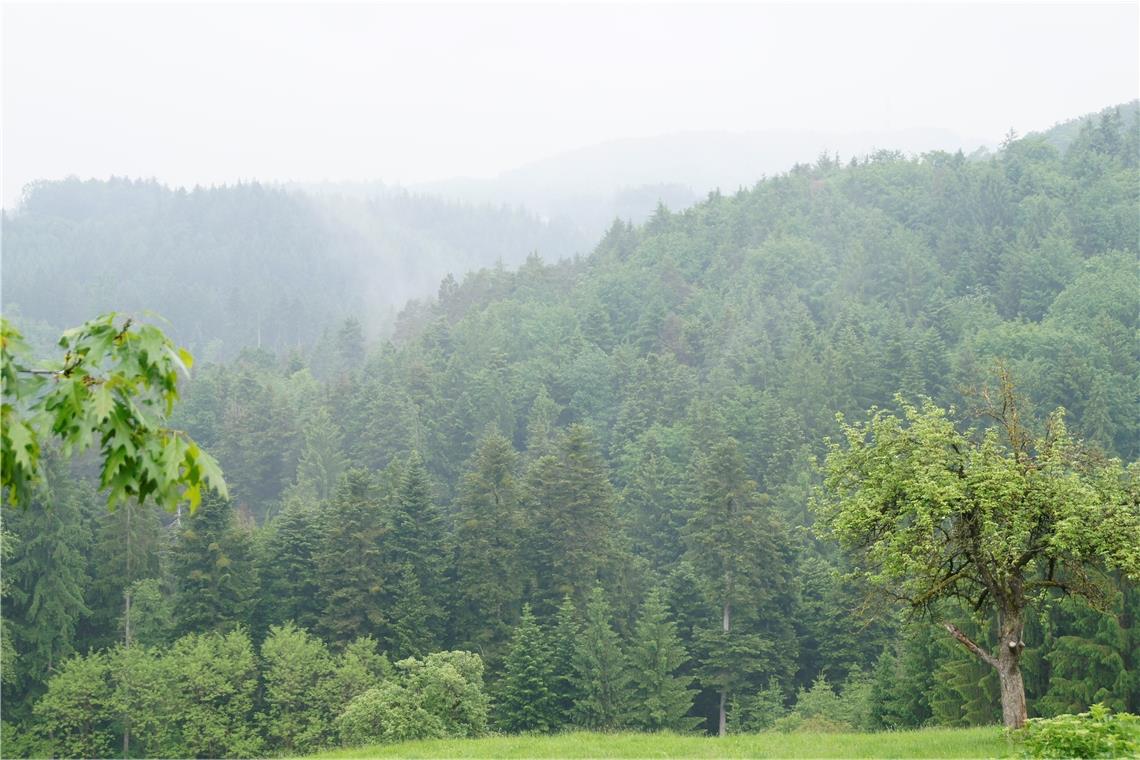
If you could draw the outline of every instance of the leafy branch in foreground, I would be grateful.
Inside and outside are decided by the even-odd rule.
[[[31,491],[43,478],[41,460],[44,444],[56,439],[64,456],[80,453],[96,444],[101,456],[100,486],[108,491],[108,504],[111,508],[132,498],[141,502],[149,498],[170,511],[186,500],[193,511],[201,500],[203,486],[228,496],[222,473],[215,460],[182,431],[169,428],[165,424],[178,397],[178,374],[187,372],[193,361],[187,350],[178,347],[158,328],[115,313],[104,314],[64,333],[57,344],[64,352],[62,360],[42,366],[29,366],[29,349],[19,331],[6,320],[0,317],[0,377],[2,381],[2,454],[2,484],[12,505],[27,505]]]

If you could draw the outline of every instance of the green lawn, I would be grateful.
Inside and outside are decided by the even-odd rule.
[[[335,751],[321,754],[320,758],[629,758],[986,758],[1010,756],[1012,752],[1000,726],[969,729],[935,729],[864,734],[771,733],[731,736],[725,739],[700,736],[665,734],[604,734],[581,732],[550,736],[503,736],[464,740],[430,740]]]

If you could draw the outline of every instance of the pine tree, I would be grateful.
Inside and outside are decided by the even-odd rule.
[[[1115,593],[1108,612],[1099,612],[1065,599],[1058,606],[1058,632],[1052,650],[1044,656],[1050,665],[1048,689],[1039,701],[1039,710],[1044,715],[1084,712],[1093,704],[1103,702],[1116,711],[1128,710],[1130,688],[1140,688],[1140,683],[1133,687],[1134,673],[1129,672],[1129,631],[1122,626],[1124,594]]]
[[[668,620],[668,612],[661,589],[655,589],[647,597],[641,608],[629,654],[631,682],[631,706],[628,724],[635,729],[650,731],[668,730],[677,731],[690,731],[700,722],[700,718],[687,717],[693,703],[694,693],[690,688],[693,678],[677,675],[678,671],[688,660],[688,656],[677,635],[675,624]]]
[[[130,592],[136,582],[146,579],[158,579],[161,574],[159,560],[163,537],[157,507],[130,501],[120,505],[113,511],[107,510],[97,516],[94,544],[90,564],[92,581],[87,596],[91,615],[87,624],[91,629],[84,638],[94,648],[104,647],[124,637],[129,632],[119,627],[133,600]]]
[[[424,653],[436,650],[444,639],[445,577],[447,570],[447,556],[440,513],[432,498],[428,472],[420,455],[413,451],[404,468],[390,514],[391,530],[385,540],[385,556],[388,575],[397,581],[390,599],[393,606],[401,610],[404,620],[394,613],[389,623],[392,635],[401,641],[399,647]]]
[[[795,634],[790,628],[791,606],[790,545],[778,523],[761,510],[761,498],[754,483],[746,478],[743,457],[735,440],[728,437],[713,445],[710,451],[699,456],[694,467],[695,510],[686,527],[687,560],[697,571],[708,602],[718,608],[720,620],[698,632],[698,646],[701,656],[703,685],[719,690],[718,734],[724,736],[727,729],[727,705],[733,689],[773,678],[790,682],[796,656]]]
[[[526,436],[526,456],[528,460],[532,461],[554,453],[556,423],[561,410],[557,403],[550,397],[545,385],[541,385],[537,394],[531,406],[527,421]]]
[[[493,431],[480,442],[461,484],[456,518],[455,569],[456,599],[454,613],[455,638],[466,648],[479,652],[491,667],[516,617],[523,590],[524,574],[520,569],[521,559],[519,546],[521,513],[519,488],[514,475],[517,456],[506,438]]]
[[[287,498],[284,509],[263,531],[267,533],[260,547],[258,562],[261,581],[260,621],[263,626],[279,625],[291,620],[305,630],[315,630],[319,622],[323,605],[318,579],[315,557],[321,542],[320,529],[320,514],[315,506],[300,497]]]
[[[258,588],[251,537],[248,531],[234,524],[231,503],[211,492],[203,497],[200,505],[194,514],[185,520],[180,538],[172,552],[172,569],[178,586],[176,603],[177,631],[183,633],[214,631],[224,632],[250,625],[256,605]]]
[[[11,555],[3,567],[5,587],[4,613],[17,653],[17,689],[5,692],[5,718],[21,703],[16,695],[38,692],[67,656],[75,651],[74,635],[81,616],[89,612],[84,603],[84,593],[89,580],[86,572],[91,536],[83,520],[83,504],[94,496],[74,481],[61,463],[48,461],[45,483],[34,496],[34,502],[25,510],[7,510],[3,525],[11,534]],[[24,707],[31,707],[29,698]]]
[[[893,730],[907,725],[899,707],[897,695],[898,665],[890,647],[885,647],[877,661],[873,671],[870,698],[870,719],[872,730]]]
[[[586,605],[584,624],[578,638],[573,657],[574,682],[578,693],[574,708],[575,724],[594,730],[612,730],[624,725],[629,705],[631,681],[626,657],[622,651],[619,639],[610,622],[610,607],[600,586],[595,586]]]
[[[504,672],[497,684],[493,713],[496,726],[501,732],[514,733],[533,731],[546,732],[558,726],[557,696],[553,690],[554,676],[544,637],[528,604],[524,605],[520,619],[513,632],[508,653],[504,662]]]
[[[685,521],[683,498],[683,472],[669,457],[664,447],[660,431],[653,427],[627,448],[627,456],[633,460],[627,484],[622,493],[622,502],[625,518],[629,522],[633,549],[640,556],[647,557],[655,569],[671,568],[684,552],[680,533]]]
[[[307,420],[303,429],[303,445],[297,465],[296,484],[304,491],[310,490],[317,501],[324,502],[332,497],[346,465],[343,453],[342,433],[325,406],[320,406]]]
[[[420,657],[437,649],[438,645],[431,628],[431,612],[414,567],[409,562],[395,569],[388,567],[391,586],[391,602],[388,608],[388,623],[385,636],[388,652],[396,662],[409,657]]]
[[[571,594],[577,603],[584,603],[591,587],[613,566],[615,558],[614,538],[617,532],[613,490],[608,478],[607,467],[588,428],[573,424],[559,440],[557,457],[543,457],[533,463],[528,477],[529,497],[533,505],[531,545],[536,563],[536,591],[534,603],[537,609],[549,612],[565,594]]]
[[[381,546],[388,531],[385,525],[375,483],[366,471],[350,469],[341,481],[329,507],[323,514],[319,543],[314,552],[314,563],[323,607],[318,628],[331,642],[345,642],[357,637],[375,633],[388,621],[385,612],[385,595],[389,590]]]
[[[574,725],[574,710],[579,694],[574,664],[575,654],[581,630],[581,626],[573,600],[566,594],[556,613],[553,626],[547,633],[547,649],[550,659],[556,719],[552,725],[553,730]]]

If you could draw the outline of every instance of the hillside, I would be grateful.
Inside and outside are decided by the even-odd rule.
[[[912,158],[890,150],[842,163],[828,157],[673,213],[662,203],[642,226],[615,220],[590,256],[548,261],[533,253],[514,271],[499,265],[441,282],[435,298],[412,302],[398,314],[391,339],[374,346],[335,306],[364,298],[357,267],[328,273],[298,245],[285,275],[236,269],[251,293],[230,299],[242,308],[273,292],[274,278],[314,284],[313,330],[329,331],[308,354],[279,337],[228,361],[197,364],[173,423],[218,457],[231,491],[176,519],[145,506],[108,513],[89,478],[53,463],[48,490],[31,509],[5,516],[5,609],[15,665],[4,683],[4,738],[21,754],[107,755],[135,726],[133,751],[146,756],[297,755],[334,747],[504,734],[484,741],[531,746],[525,732],[661,730],[750,734],[772,728],[800,733],[740,736],[741,753],[783,740],[790,756],[810,751],[814,728],[860,732],[868,753],[921,754],[898,729],[991,726],[1002,716],[996,672],[949,637],[937,621],[951,617],[984,649],[1000,644],[992,621],[958,598],[916,610],[868,593],[845,553],[812,530],[827,439],[840,433],[837,414],[853,420],[927,395],[974,431],[992,424],[977,409],[1000,361],[1031,405],[1023,421],[1031,430],[1060,405],[1084,467],[1140,457],[1140,271],[1140,124],[1109,117],[1084,124],[1063,153],[1038,136],[1012,141],[993,157],[934,151]],[[1093,702],[1140,712],[1140,587],[1094,566],[1098,608],[1064,595],[1041,600],[1025,618],[1020,662],[1031,717],[1083,711]],[[251,240],[285,229],[321,248],[323,207],[263,188],[238,189]],[[110,249],[100,208],[47,205],[22,240],[91,240],[100,253]],[[228,218],[223,190],[183,197],[144,185],[155,206]],[[993,729],[959,733],[962,755],[996,753]],[[1131,516],[1136,483],[1108,474],[1115,506]],[[202,237],[208,253],[182,266],[217,265],[227,245]],[[227,267],[265,265],[273,238]],[[208,299],[227,297],[220,274],[204,291]],[[151,273],[150,286],[170,298],[174,287]],[[128,620],[138,646],[119,647]]]
[[[316,197],[258,184],[176,191],[152,182],[113,179],[105,182],[69,180],[31,185],[20,207],[3,218],[5,312],[40,325],[37,334],[53,333],[103,311],[153,312],[166,320],[170,333],[204,359],[232,358],[244,347],[262,347],[281,352],[311,349],[330,327],[349,317],[362,321],[370,335],[389,332],[396,311],[411,298],[431,297],[442,277],[496,264],[516,265],[535,250],[557,257],[572,256],[585,242],[522,211],[502,207],[472,206],[394,191],[362,198],[336,193]]]

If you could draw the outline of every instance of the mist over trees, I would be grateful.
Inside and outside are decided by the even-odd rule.
[[[143,183],[45,185],[5,225],[5,295],[29,291],[19,315],[53,324],[116,293],[95,287],[148,250],[143,230],[190,229],[166,239],[187,275],[169,284],[153,273],[116,281],[124,300],[134,287],[169,289],[174,333],[223,344],[187,385],[173,417],[224,469],[231,499],[206,499],[194,515],[171,516],[142,505],[133,524],[111,517],[81,472],[56,462],[33,510],[4,513],[4,741],[16,753],[105,754],[135,736],[131,755],[236,756],[305,752],[332,745],[572,727],[731,731],[808,727],[864,729],[993,724],[1002,717],[999,674],[934,623],[952,615],[964,637],[993,652],[1000,630],[953,599],[937,600],[934,619],[883,603],[871,605],[849,555],[817,533],[811,505],[831,439],[874,407],[896,415],[922,399],[971,415],[1001,360],[1028,403],[1021,422],[1037,435],[1060,406],[1074,452],[1114,474],[1140,455],[1139,273],[1140,121],[1120,109],[1083,122],[1062,151],[1045,135],[1010,140],[992,157],[933,151],[914,158],[886,150],[848,162],[831,155],[677,212],[662,203],[642,226],[615,219],[588,257],[525,255],[517,269],[492,265],[442,282],[436,295],[401,310],[390,340],[371,340],[354,308],[370,297],[354,285],[364,248],[328,226],[321,205],[257,185],[181,194]],[[1104,702],[1119,710],[1140,711],[1140,587],[1094,561],[1100,595],[1095,606],[1058,596],[1019,623],[1027,714],[1049,715]],[[47,300],[51,262],[91,243],[86,273],[67,286],[78,301]],[[161,548],[125,578],[113,557],[130,529]],[[134,643],[124,638],[123,592],[135,588]],[[243,245],[228,274],[193,274],[225,258]],[[1113,481],[1134,517],[1136,480]],[[465,216],[492,231],[509,216]],[[205,299],[190,308],[187,282]],[[21,254],[10,279],[8,246]],[[249,331],[261,314],[261,343]]]

